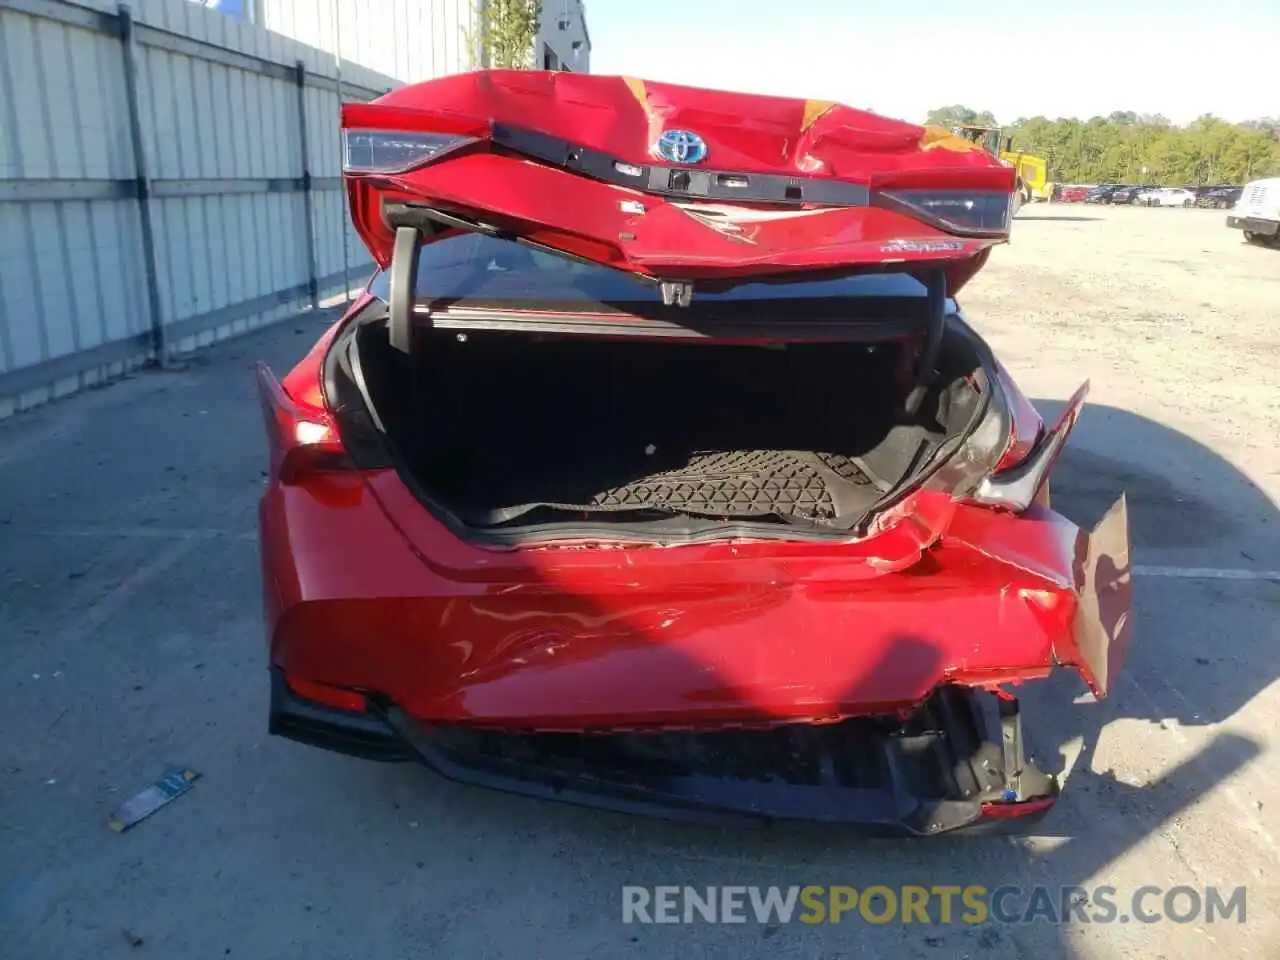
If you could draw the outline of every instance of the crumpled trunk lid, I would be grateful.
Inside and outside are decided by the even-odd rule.
[[[441,214],[426,240],[459,225],[503,233],[577,257],[659,279],[711,281],[802,272],[945,267],[950,294],[960,289],[982,266],[992,245],[1006,240],[1014,171],[961,137],[827,102],[720,92],[624,78],[550,72],[497,70],[461,74],[402,88],[368,104],[344,104],[345,170],[355,225],[377,262],[386,268],[393,258],[397,211],[418,208]]]

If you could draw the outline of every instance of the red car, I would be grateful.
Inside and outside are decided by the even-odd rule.
[[[1061,202],[1082,202],[1088,198],[1095,188],[1088,186],[1066,186],[1062,188],[1059,198]]]
[[[258,369],[271,458],[260,518],[273,734],[365,758],[424,761],[449,778],[545,797],[676,817],[820,820],[917,835],[1030,824],[1056,801],[1057,782],[1024,757],[1016,685],[1069,665],[1099,697],[1108,691],[1129,642],[1129,537],[1123,498],[1091,532],[1049,509],[1048,476],[1083,405],[1084,389],[1048,428],[963,316],[954,297],[1008,234],[1013,172],[963,139],[834,104],[709,91],[621,78],[531,71],[480,71],[419,84],[344,109],[345,173],[354,223],[380,266],[367,291],[282,381]]]

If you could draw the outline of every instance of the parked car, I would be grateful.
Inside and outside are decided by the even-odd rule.
[[[1226,221],[1229,227],[1241,230],[1247,242],[1280,246],[1280,177],[1252,181],[1242,188],[1242,194]]]
[[[1079,185],[1067,185],[1062,188],[1060,200],[1063,202],[1079,202],[1085,200],[1094,188],[1089,186]]]
[[[1083,199],[1085,203],[1106,204],[1110,204],[1114,195],[1122,188],[1118,185],[1098,186],[1090,191]]]
[[[1115,684],[1131,634],[1129,533],[1123,497],[1088,531],[1051,508],[1048,481],[1085,401],[1084,387],[1046,424],[961,311],[956,298],[1010,231],[1013,171],[985,153],[880,116],[836,105],[803,124],[805,102],[579,74],[571,92],[534,72],[479,71],[402,87],[370,103],[343,104],[344,167],[353,224],[380,268],[366,290],[283,379],[257,368],[270,463],[259,516],[273,734],[378,760],[419,759],[449,777],[548,798],[672,816],[823,820],[928,837],[970,828],[1026,828],[1056,802],[1059,785],[1027,756],[1013,686],[1066,667],[1101,697]],[[806,130],[807,168],[772,148]],[[718,117],[708,129],[652,127],[665,117]],[[634,109],[639,84],[662,116]]]
[[[1108,202],[1114,205],[1123,205],[1132,204],[1135,198],[1143,189],[1139,187],[1126,185],[1120,187],[1110,194]]]
[[[1144,191],[1137,194],[1133,202],[1140,205],[1163,207],[1190,207],[1194,205],[1196,198],[1193,192],[1184,188],[1163,187]]]
[[[1199,194],[1196,201],[1196,207],[1215,209],[1230,209],[1238,202],[1243,192],[1243,187],[1219,187],[1209,189]]]

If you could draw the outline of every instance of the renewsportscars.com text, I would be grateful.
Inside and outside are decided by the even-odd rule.
[[[873,885],[864,887],[807,885],[786,887],[734,886],[705,887],[657,886],[623,886],[622,891],[622,918],[624,923],[703,923],[816,924],[848,922],[917,924],[1136,923],[1246,922],[1246,888],[1231,888],[1145,885],[1124,893],[1112,886],[1035,887],[962,885],[898,886]]]

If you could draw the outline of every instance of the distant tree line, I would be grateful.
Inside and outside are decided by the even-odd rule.
[[[1280,117],[1268,117],[1244,123],[1231,123],[1207,114],[1184,126],[1176,126],[1165,117],[1118,110],[1106,117],[1094,117],[1086,121],[1075,119],[1021,118],[1005,127],[1006,136],[1012,136],[1014,148],[1046,158],[1051,181],[1069,183],[1094,183],[1104,181],[1181,186],[1208,184],[1239,184],[1266,176],[1280,176]],[[931,110],[926,122],[951,127],[960,124],[997,125],[993,114],[957,105]]]

